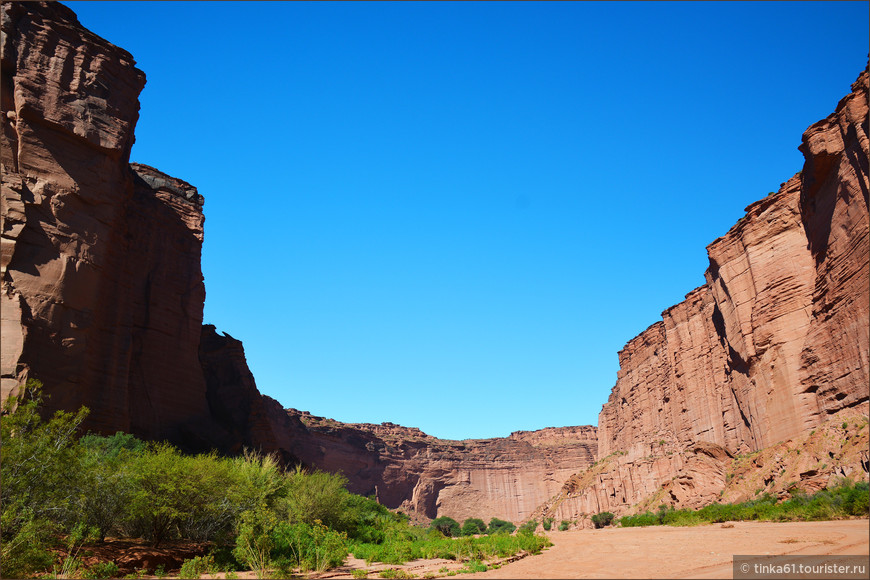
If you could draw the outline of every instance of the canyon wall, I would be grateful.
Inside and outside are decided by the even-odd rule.
[[[384,504],[422,520],[440,515],[490,517],[519,521],[556,492],[568,476],[591,463],[597,446],[595,427],[551,429],[491,440],[457,442],[436,440],[416,430],[390,425],[346,425],[287,410],[259,391],[247,365],[241,342],[202,323],[205,290],[200,261],[204,229],[203,198],[191,184],[129,160],[145,77],[130,54],[81,27],[72,11],[59,3],[2,3],[2,278],[2,396],[4,400],[30,377],[44,382],[45,413],[87,405],[91,411],[82,429],[107,434],[122,430],[150,440],[166,439],[188,451],[214,449],[233,454],[248,448],[277,453],[284,462],[346,474],[351,491],[378,497]]]
[[[139,112],[138,96],[146,81],[130,54],[82,28],[72,11],[59,3],[2,3],[2,158],[2,271],[2,399],[32,377],[44,382],[46,412],[88,405],[90,412],[83,429],[103,433],[130,432],[147,439],[168,439],[189,450],[236,449],[242,444],[274,441],[257,412],[261,403],[255,387],[242,392],[255,410],[241,422],[227,422],[213,410],[229,392],[206,379],[200,358],[210,361],[213,350],[200,353],[203,332],[204,283],[200,265],[204,221],[203,198],[193,186],[146,165],[128,163]]]
[[[868,73],[865,69],[831,116],[809,127],[799,148],[805,156],[804,168],[772,194],[746,208],[746,215],[723,236],[707,246],[709,261],[705,284],[689,293],[683,302],[664,311],[663,317],[620,350],[617,382],[599,416],[599,463],[592,472],[572,477],[558,497],[541,508],[562,518],[604,511],[622,512],[655,495],[673,505],[698,506],[720,498],[726,486],[727,472],[737,454],[755,453],[784,442],[802,440],[820,426],[834,424],[839,418],[868,416],[868,354],[870,350],[870,274],[868,264]],[[856,450],[837,467],[830,461],[826,472],[809,469],[799,478],[812,487],[836,471],[867,478],[867,455]]]
[[[290,409],[289,414],[306,425],[307,433],[296,433],[291,451],[308,465],[331,472],[340,472],[349,478],[349,490],[364,495],[373,495],[385,506],[402,511],[420,522],[446,514],[460,521],[473,516],[487,520],[493,517],[519,522],[527,519],[540,504],[555,494],[571,474],[592,464],[597,446],[597,432],[594,426],[551,428],[530,432],[515,432],[506,438],[454,441],[436,439],[416,429],[390,424],[346,424]]]
[[[805,486],[821,485],[837,475],[867,475],[866,439],[868,400],[868,170],[867,71],[831,116],[809,128],[803,138],[804,168],[775,193],[747,207],[747,214],[726,235],[710,244],[707,282],[622,349],[617,383],[599,418],[599,426],[552,428],[486,440],[444,441],[399,425],[344,424],[286,408],[257,390],[241,342],[202,323],[205,290],[200,261],[204,229],[203,198],[191,184],[129,160],[145,77],[130,54],[82,28],[71,10],[58,3],[2,3],[2,65],[0,261],[2,399],[13,393],[31,376],[45,383],[46,412],[88,405],[91,410],[84,429],[107,434],[125,430],[147,439],[167,439],[188,451],[211,449],[234,454],[249,448],[278,453],[283,461],[345,474],[349,488],[421,520],[442,515],[521,520],[549,514],[564,519],[605,510],[624,511],[656,501],[693,506],[745,493],[732,478],[739,455],[753,454],[758,477],[741,472],[741,478],[777,491],[783,484],[772,473],[795,477]],[[796,460],[795,445],[813,449]]]

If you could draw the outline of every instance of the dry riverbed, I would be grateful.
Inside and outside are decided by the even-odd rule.
[[[539,579],[606,578],[732,578],[732,555],[870,555],[870,530],[867,519],[814,522],[736,522],[689,527],[658,526],[638,528],[611,528],[599,530],[555,531],[547,533],[554,545],[539,555],[526,557],[503,563],[500,568],[479,573],[454,575],[458,579],[487,578]],[[353,569],[368,570],[368,578],[377,579],[381,571],[390,568],[400,569],[418,578],[447,576],[446,572],[458,571],[464,565],[448,560],[417,560],[401,566],[378,564],[366,565],[363,560],[349,558],[343,567],[320,574],[312,574],[310,578],[352,578]],[[255,578],[253,572],[240,572],[238,578]],[[220,574],[203,578],[220,578]]]
[[[867,555],[870,551],[870,530],[867,519],[817,522],[737,522],[690,527],[659,526],[639,528],[619,528],[548,533],[554,545],[539,556],[529,557],[496,570],[462,576],[462,578],[539,578],[732,578],[732,555]]]

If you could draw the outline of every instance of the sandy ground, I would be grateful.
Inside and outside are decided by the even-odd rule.
[[[768,522],[738,522],[691,527],[656,526],[652,527],[552,532],[546,534],[555,545],[536,556],[529,556],[504,564],[500,568],[480,573],[455,575],[456,579],[480,578],[545,579],[600,578],[732,578],[732,555],[870,555],[870,522],[866,519],[837,521],[772,523]],[[367,569],[369,578],[379,579],[379,572],[387,568],[403,569],[419,578],[426,576],[444,578],[446,572],[460,569],[464,565],[448,560],[417,560],[398,567],[375,563],[367,566],[363,560],[349,558],[344,566],[310,577],[325,579],[352,578],[352,569]],[[255,577],[252,572],[242,572],[237,575],[242,579]],[[223,574],[203,578],[220,578]]]
[[[692,527],[659,526],[639,528],[618,528],[547,533],[555,545],[538,556],[528,557],[495,570],[473,574],[463,574],[458,578],[559,578],[732,578],[732,555],[774,555],[793,554],[816,555],[870,555],[870,530],[867,519],[838,521],[770,523],[766,522],[738,522]]]

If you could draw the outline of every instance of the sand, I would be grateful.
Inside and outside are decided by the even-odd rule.
[[[540,555],[528,557],[495,570],[473,574],[462,574],[459,578],[561,578],[732,578],[732,555],[775,555],[792,554],[815,555],[870,555],[870,530],[867,519],[838,521],[773,523],[767,522],[738,522],[692,527],[659,526],[640,528],[618,528],[547,533],[555,545]]]

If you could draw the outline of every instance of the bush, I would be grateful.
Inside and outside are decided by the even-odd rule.
[[[185,560],[182,564],[179,574],[179,578],[184,579],[198,579],[204,574],[216,572],[216,568],[213,557],[209,555],[204,557],[197,556],[192,559]]]
[[[461,534],[464,536],[482,534],[486,532],[487,526],[483,520],[478,518],[468,518],[462,523]]]
[[[453,518],[446,516],[435,518],[430,524],[430,528],[440,531],[443,534],[448,537],[456,537],[460,536],[461,530],[459,524]]]
[[[545,531],[550,531],[551,527],[555,520],[551,517],[545,517],[542,521],[542,526]]]
[[[790,499],[777,503],[777,498],[766,492],[754,500],[738,504],[711,504],[697,510],[660,508],[658,515],[649,512],[621,518],[619,523],[624,527],[654,525],[662,524],[684,526],[731,521],[759,520],[764,521],[810,521],[840,518],[854,515],[867,516],[870,497],[867,482],[853,484],[847,480],[839,484],[818,492],[810,496],[795,486],[790,487]]]
[[[571,522],[566,520],[562,520],[559,526],[559,531],[567,531],[571,523]]]
[[[355,524],[349,519],[350,495],[345,488],[347,480],[344,476],[320,471],[306,472],[300,466],[286,475],[288,487],[286,505],[289,521],[293,523],[306,523],[312,526],[316,520],[331,528],[345,532]]]
[[[153,547],[158,547],[161,542],[180,521],[191,515],[189,499],[197,494],[197,482],[189,476],[188,461],[173,447],[164,443],[149,446],[149,452],[135,458],[130,464],[130,479],[132,486],[128,508],[130,517],[137,520],[145,535],[151,542]]]
[[[254,509],[248,510],[242,513],[235,547],[232,555],[239,561],[255,572],[257,578],[265,578],[271,562],[271,554],[275,544],[272,533],[278,523],[275,513],[264,506],[259,506]]]
[[[332,530],[316,520],[313,525],[302,523],[291,524],[284,522],[278,524],[272,531],[272,543],[271,558],[283,572],[289,573],[292,568],[299,568],[303,571],[314,571],[321,572],[341,564],[348,554],[346,534]]]
[[[610,512],[601,512],[590,517],[596,529],[599,529],[610,525],[614,517],[614,514]]]
[[[470,573],[483,572],[487,571],[488,567],[484,564],[478,560],[472,560],[467,563],[464,571],[466,570]]]
[[[77,479],[81,473],[80,463],[81,453],[75,443],[74,435],[89,411],[84,407],[76,413],[57,411],[49,421],[42,421],[39,411],[42,401],[42,384],[30,378],[18,396],[10,396],[3,402],[0,429],[0,485],[3,497],[0,519],[0,564],[4,577],[22,577],[50,567],[53,558],[47,550],[53,542],[53,534],[71,530],[77,520],[75,507],[80,491]]]
[[[100,562],[93,565],[89,568],[85,570],[82,576],[86,580],[99,580],[115,578],[119,578],[119,567],[113,562]]]
[[[77,509],[84,522],[98,530],[98,539],[102,542],[108,534],[123,522],[131,498],[132,488],[129,466],[133,457],[143,454],[146,450],[146,444],[131,435],[119,432],[109,438],[90,434],[78,440],[82,452]]]
[[[538,525],[537,521],[533,520],[529,520],[521,525],[517,533],[520,534],[526,534],[526,535],[534,533]]]
[[[492,518],[489,523],[486,533],[491,534],[505,533],[510,534],[516,530],[516,526],[512,523],[507,521],[496,518]]]

